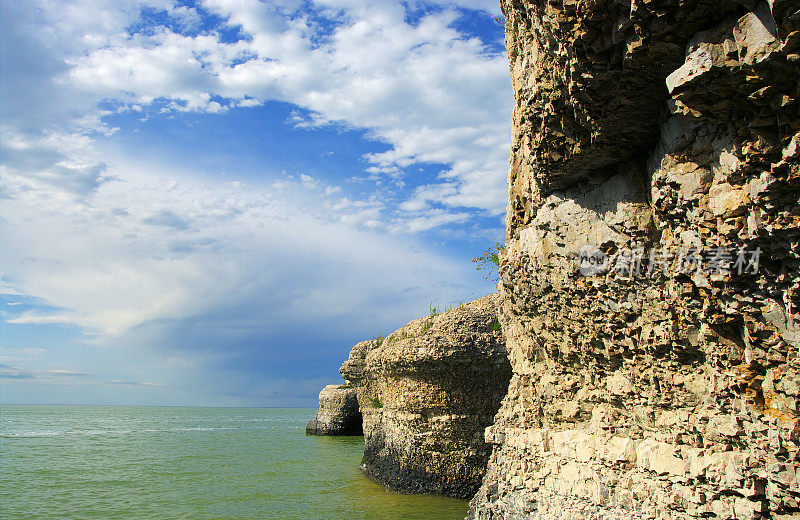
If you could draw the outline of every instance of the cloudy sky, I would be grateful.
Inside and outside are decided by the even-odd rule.
[[[496,0],[411,1],[371,0],[0,0],[0,277],[0,400],[9,403],[164,404],[268,406],[312,406],[322,385],[340,381],[337,370],[353,343],[389,331],[427,312],[430,305],[469,301],[494,290],[470,262],[502,234],[512,99],[502,32],[489,15],[500,15]]]

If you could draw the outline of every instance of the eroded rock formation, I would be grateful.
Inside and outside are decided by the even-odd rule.
[[[355,388],[348,385],[328,385],[319,393],[319,406],[315,419],[309,421],[306,427],[306,433],[310,435],[328,435],[337,436],[362,435],[362,418],[359,408]]]
[[[800,1],[605,0],[502,0],[515,101],[507,222],[507,246],[501,262],[501,320],[513,369],[508,395],[486,437],[495,447],[483,485],[471,504],[471,519],[712,518],[786,518],[800,511],[798,448],[800,441],[800,328],[800,133]]]
[[[366,341],[355,345],[339,373],[356,387],[363,418],[365,441],[363,467],[370,477],[396,491],[415,493],[433,493],[465,498],[472,496],[481,482],[491,450],[484,440],[484,430],[491,422],[507,389],[511,371],[496,315],[497,297],[491,295],[442,313],[415,320],[384,338]]]

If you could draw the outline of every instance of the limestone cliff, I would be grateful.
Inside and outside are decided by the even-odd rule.
[[[370,477],[396,491],[416,493],[433,493],[465,498],[472,496],[481,482],[491,450],[484,440],[484,430],[492,421],[506,392],[511,372],[496,317],[497,297],[491,295],[442,313],[415,320],[384,338],[361,342],[354,347],[340,372],[357,390],[363,421],[365,448],[362,466]]]
[[[356,390],[348,385],[327,385],[319,394],[319,407],[315,417],[306,425],[306,433],[310,435],[326,435],[337,436],[362,435],[362,419],[357,400]]]
[[[798,472],[800,373],[800,314],[800,113],[800,1],[779,0],[758,3],[746,0],[502,0],[515,101],[507,219],[507,247],[501,259],[501,321],[513,370],[508,393],[486,438],[495,446],[482,488],[471,502],[469,519],[707,518],[785,518],[800,511],[800,476]]]

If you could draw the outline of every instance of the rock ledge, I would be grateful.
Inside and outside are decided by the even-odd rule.
[[[415,320],[381,340],[368,340],[354,346],[340,373],[356,387],[363,418],[365,449],[362,465],[371,478],[398,492],[439,494],[463,498],[471,497],[481,483],[491,449],[484,439],[484,429],[491,424],[508,386],[511,371],[496,316],[497,296],[491,295],[443,313]]]

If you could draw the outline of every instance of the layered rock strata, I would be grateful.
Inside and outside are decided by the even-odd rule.
[[[482,487],[471,503],[469,519],[713,518],[722,519],[790,518],[800,512],[799,446],[800,442],[800,313],[800,1],[701,1],[502,0],[515,103],[507,220],[507,247],[501,259],[501,320],[513,371],[508,393],[486,438],[495,446]]]
[[[306,433],[310,435],[330,435],[335,436],[362,435],[362,417],[359,409],[355,387],[348,385],[328,385],[319,393],[319,406],[315,419],[309,421],[306,427]]]
[[[484,440],[484,429],[490,425],[508,387],[511,371],[496,315],[497,297],[491,295],[442,313],[415,320],[384,338],[365,341],[354,346],[340,373],[356,387],[363,420],[365,448],[362,466],[371,478],[398,492],[439,494],[464,498],[472,496],[480,484],[492,448]]]

